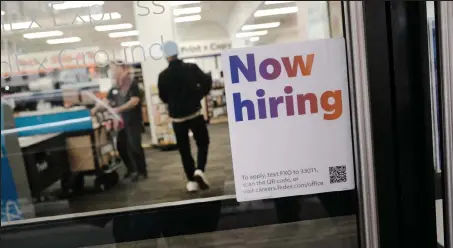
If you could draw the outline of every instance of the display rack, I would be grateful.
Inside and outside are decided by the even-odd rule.
[[[151,96],[152,108],[152,112],[154,119],[155,133],[157,141],[156,147],[163,149],[171,149],[175,148],[176,144],[176,140],[173,129],[171,120],[169,116],[168,109],[166,104],[162,102],[159,96],[157,86],[153,86],[152,89]]]
[[[209,123],[214,124],[227,122],[227,118],[228,118],[227,114],[226,99],[225,93],[224,82],[223,78],[218,79],[214,79],[211,91],[207,97],[207,107],[209,119]]]
[[[184,58],[184,62],[194,63],[198,65],[204,72],[210,74],[213,80],[212,88],[210,92],[207,97],[203,101],[203,112],[206,113],[205,116],[206,120],[211,124],[224,123],[228,120],[227,112],[225,91],[223,75],[220,60],[220,54],[212,54],[214,55],[195,57],[190,57]]]

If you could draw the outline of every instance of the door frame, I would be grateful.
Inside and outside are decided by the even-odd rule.
[[[418,3],[411,5],[406,3],[343,1],[343,17],[347,49],[351,102],[351,110],[354,116],[351,127],[354,139],[354,162],[356,170],[358,206],[358,235],[361,248],[396,247],[416,247],[409,244],[415,244],[428,248],[434,247],[435,214],[432,210],[434,203],[434,172],[429,170],[434,168],[433,163],[429,100],[429,83],[426,20],[426,8]],[[143,207],[126,211],[93,216],[76,216],[70,219],[62,219],[45,223],[31,223],[0,228],[2,234],[15,234],[25,231],[40,231],[44,229],[76,226],[82,223],[99,225],[113,218],[126,219],[132,216],[138,218],[149,213],[156,215],[165,214],[170,216],[177,212],[192,213],[211,211],[213,216],[221,217],[220,208],[227,206],[235,207],[235,199],[223,199],[211,201],[204,199],[197,203],[177,206],[173,205],[158,209],[147,209]],[[250,223],[244,224],[246,216],[242,213],[235,216],[237,222],[235,228],[253,227]],[[418,22],[420,26],[408,28],[395,21],[396,17]],[[258,221],[265,223],[265,215],[256,214],[263,209],[250,207],[251,212],[255,211],[255,218],[263,217]],[[416,45],[420,47],[416,54],[410,54],[409,49]],[[408,38],[417,38],[411,47],[406,47]],[[414,57],[427,59],[418,64],[413,61]],[[93,235],[93,244],[97,243],[96,235]],[[30,244],[40,242],[30,238]],[[414,125],[408,125],[408,120],[415,121]],[[417,77],[410,73],[415,69]],[[420,221],[414,226],[414,220]],[[418,190],[415,194],[412,190]]]
[[[440,1],[435,4],[436,10],[437,41],[438,47],[437,54],[440,61],[438,68],[440,83],[439,91],[440,93],[439,106],[441,110],[440,124],[441,128],[440,136],[441,142],[441,160],[443,191],[443,202],[445,243],[445,247],[453,247],[453,53],[453,2],[449,1]]]

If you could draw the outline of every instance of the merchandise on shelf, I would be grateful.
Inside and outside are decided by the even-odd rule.
[[[173,129],[171,120],[169,116],[168,111],[166,104],[161,101],[158,94],[158,90],[155,85],[152,89],[151,102],[152,100],[152,112],[154,119],[155,133],[158,144],[158,146],[167,146],[176,144],[176,140]]]
[[[214,79],[213,82],[212,89],[207,97],[208,103],[208,112],[210,123],[221,123],[227,121],[227,117],[226,98],[225,93],[224,82],[223,77],[219,79]]]

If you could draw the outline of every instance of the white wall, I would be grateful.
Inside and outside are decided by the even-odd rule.
[[[176,29],[178,36],[179,41],[182,42],[194,41],[203,40],[221,40],[228,39],[228,32],[220,25],[215,22],[207,22],[207,23],[192,25],[191,24],[185,25]]]
[[[286,33],[282,33],[275,38],[270,44],[278,44],[289,43],[294,42],[301,41],[299,36],[295,33],[290,32]]]

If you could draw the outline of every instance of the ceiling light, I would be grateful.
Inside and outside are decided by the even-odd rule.
[[[261,38],[259,37],[255,36],[257,37],[252,37],[251,36],[250,41],[254,42],[259,40]]]
[[[57,31],[38,32],[34,33],[29,33],[23,34],[23,37],[27,39],[45,38],[49,37],[62,36],[63,34],[63,32],[57,30]]]
[[[259,17],[276,15],[285,14],[294,13],[298,12],[298,7],[296,6],[292,6],[294,7],[288,7],[269,9],[261,10],[257,10],[254,15],[254,17]]]
[[[170,5],[173,6],[178,6],[192,4],[196,4],[202,2],[200,1],[170,1]]]
[[[131,30],[133,31],[128,31],[120,32],[110,33],[108,34],[110,38],[116,38],[132,36],[137,36],[139,35],[139,31],[137,30]]]
[[[264,30],[260,31],[248,32],[237,33],[236,36],[238,38],[246,38],[250,37],[266,35],[268,34],[268,30]]]
[[[96,14],[79,16],[75,19],[74,23],[79,24],[90,23],[90,21],[95,23],[95,22],[112,20],[116,19],[120,19],[122,16],[117,12],[112,12],[110,13]],[[91,20],[90,18],[91,16]]]
[[[2,31],[7,31],[24,29],[39,28],[40,26],[35,22],[27,21],[29,22],[25,22],[7,23],[2,23]]]
[[[265,1],[265,4],[267,5],[278,4],[289,3],[296,2],[294,1]]]
[[[121,46],[126,47],[134,46],[138,46],[140,45],[140,41],[131,41],[127,42],[121,42]]]
[[[252,25],[245,25],[242,27],[242,31],[246,31],[260,29],[275,28],[280,26],[280,22],[273,22],[271,23],[254,24]]]
[[[201,20],[201,15],[190,15],[192,16],[188,16],[178,17],[174,19],[176,23],[189,22],[193,21],[197,21]]]
[[[176,16],[192,14],[197,14],[201,12],[201,7],[188,7],[190,8],[185,8],[175,9],[173,10],[173,14]]]
[[[129,23],[125,23],[121,24],[117,24],[107,25],[96,26],[94,27],[96,31],[107,31],[123,29],[128,29],[133,27],[133,25]]]
[[[5,11],[1,11],[1,15],[5,15]]]
[[[104,5],[104,1],[63,1],[65,2],[53,3],[49,3],[49,7],[51,7],[56,10],[61,10],[78,8],[82,8],[96,6],[100,6]]]
[[[47,44],[56,44],[69,43],[73,43],[81,41],[82,40],[78,37],[69,37],[67,38],[55,39],[51,39],[46,41]]]

